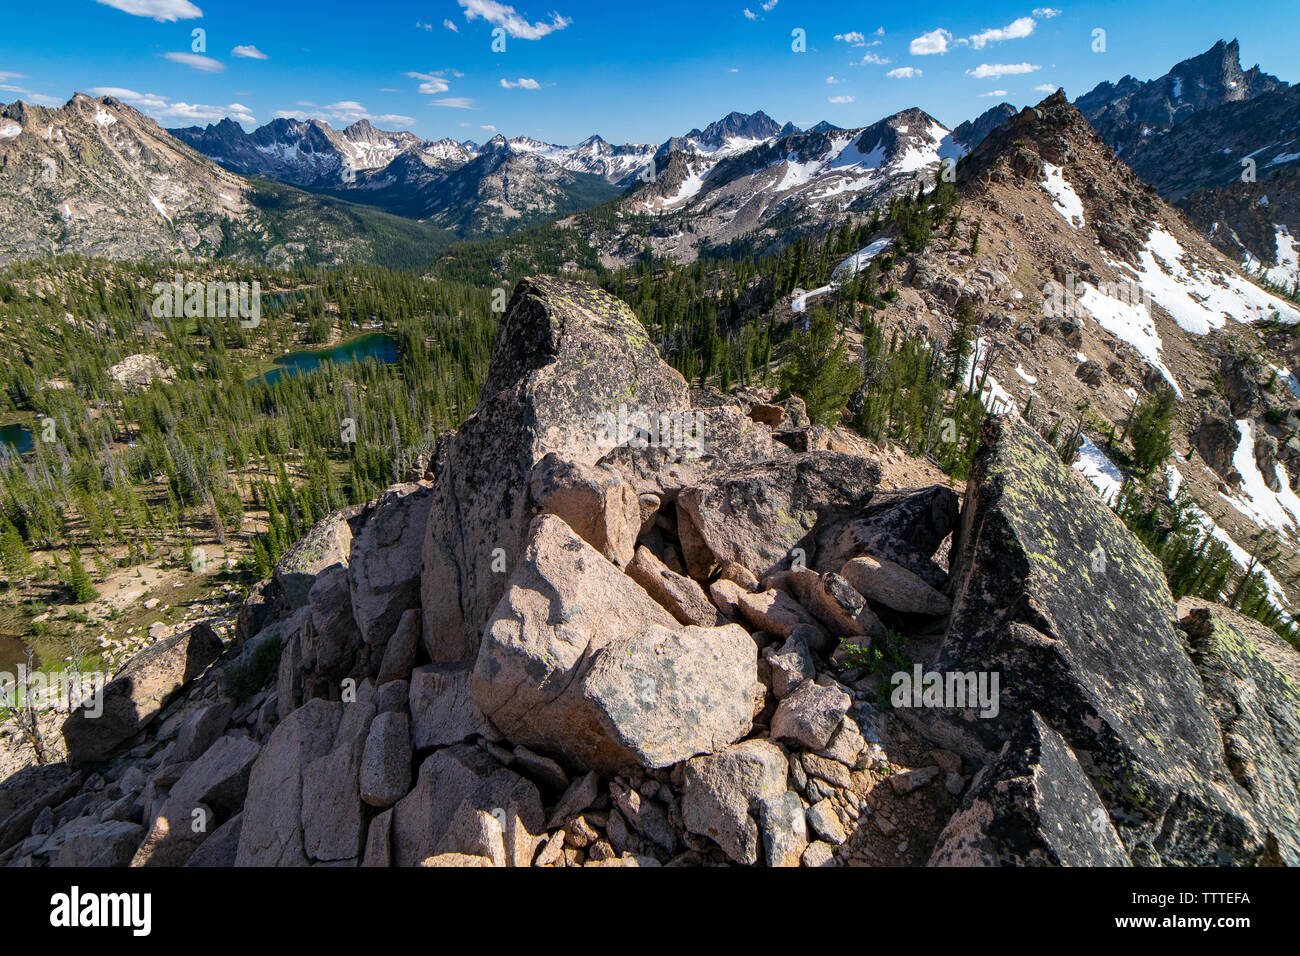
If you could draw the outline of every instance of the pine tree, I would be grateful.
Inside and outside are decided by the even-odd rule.
[[[1127,430],[1133,446],[1133,461],[1138,472],[1144,476],[1149,475],[1169,457],[1173,449],[1170,433],[1175,409],[1175,395],[1171,389],[1164,389],[1138,405],[1132,413]]]
[[[975,326],[975,314],[973,305],[968,301],[963,301],[957,311],[957,328],[948,344],[946,352],[946,362],[948,370],[947,384],[949,388],[956,388],[961,384],[970,356],[973,334]]]
[[[838,414],[861,381],[861,374],[849,355],[847,342],[837,336],[833,319],[825,310],[818,310],[811,319],[808,330],[798,335],[792,345],[790,356],[780,372],[780,391],[782,396],[797,395],[804,399],[811,421],[833,426],[838,419]]]
[[[67,582],[72,594],[74,603],[83,604],[97,599],[99,595],[89,574],[82,564],[79,550],[73,545],[69,550]]]
[[[34,567],[30,554],[17,528],[5,518],[3,531],[0,535],[0,560],[3,564],[8,582],[12,586],[16,584],[25,585],[34,572]]]

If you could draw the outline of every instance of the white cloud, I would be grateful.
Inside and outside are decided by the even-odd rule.
[[[913,55],[921,55],[942,54],[947,52],[949,48],[949,43],[952,39],[952,34],[942,27],[913,39],[909,45],[909,52]]]
[[[494,133],[497,131],[497,127],[493,125],[488,124],[479,126],[481,130]],[[461,125],[468,125],[467,123]]]
[[[899,67],[886,73],[886,77],[903,79],[920,77],[923,72],[919,69],[908,67]]]
[[[429,33],[432,29],[432,23],[424,23],[417,20],[414,26],[418,29],[421,29]]]
[[[758,19],[757,15],[747,8],[743,9],[743,15],[750,20],[754,20]]]
[[[443,77],[442,72],[428,73],[412,72],[408,71],[405,75],[410,78],[420,80],[417,92],[427,95],[435,95],[449,90],[449,84]]]
[[[512,7],[492,0],[457,0],[458,4],[464,9],[467,22],[481,17],[495,26],[503,28],[510,37],[520,39],[537,40],[557,30],[562,30],[571,24],[571,19],[563,17],[557,12],[552,12],[550,22],[540,21],[531,24]]]
[[[990,43],[1001,42],[1007,40],[1029,37],[1034,31],[1036,24],[1034,19],[1030,17],[1021,17],[1001,29],[989,29],[970,37],[969,41],[972,48],[978,50],[982,49]]]
[[[240,45],[233,48],[231,52],[232,56],[239,58],[248,58],[260,60],[267,60],[268,56],[253,45]]]
[[[473,99],[464,97],[448,97],[432,101],[429,105],[449,108],[462,109],[474,109]]]
[[[966,70],[967,75],[977,78],[995,78],[1007,75],[1017,75],[1030,73],[1039,69],[1041,67],[1025,62],[1015,64],[982,64],[973,70]]]
[[[839,96],[829,97],[828,101],[833,104],[844,104],[853,103],[855,100],[855,96],[849,95],[841,95]]]
[[[130,89],[111,87],[96,87],[87,91],[95,97],[111,96],[130,105],[163,124],[172,126],[216,122],[228,117],[244,125],[256,125],[256,120],[248,107],[237,102],[224,106],[186,103],[182,101],[172,101],[167,97],[151,93],[140,93]]]
[[[838,79],[832,75],[826,77],[826,84],[836,84],[842,81]]]
[[[323,120],[335,126],[345,126],[364,119],[376,124],[389,126],[398,125],[404,126],[415,125],[416,119],[400,114],[373,114],[357,101],[342,101],[323,106],[301,100],[297,105],[300,109],[275,111],[272,117],[304,120],[311,119]]]
[[[1050,19],[1060,15],[1063,10],[1047,7],[1036,8],[1032,11],[1033,16],[1045,19]]]
[[[201,18],[203,14],[200,8],[187,0],[96,0],[102,4],[132,15],[152,18],[160,22],[174,22],[181,19]]]
[[[876,54],[868,52],[862,57],[861,64],[869,64],[884,65],[891,62],[890,58],[886,57],[881,57]]]
[[[216,73],[224,71],[225,65],[219,61],[209,57],[197,54],[184,52],[169,52],[162,55],[167,60],[184,65],[201,72]]]
[[[779,0],[766,0],[768,1],[761,4],[762,8],[765,12],[769,12],[778,5]]]
[[[450,31],[458,33],[459,31],[455,23],[450,18],[445,18],[443,22],[443,26]]]
[[[982,97],[1003,97],[1009,94],[1005,90],[993,90],[979,95]]]
[[[1054,93],[1058,87],[1052,84],[1046,83],[1037,85],[1034,87],[1034,91],[1045,93]]]
[[[504,88],[519,88],[531,90],[535,90],[540,89],[540,84],[535,79],[529,78],[521,78],[513,82],[502,77],[499,84]]]
[[[0,92],[18,94],[23,101],[37,105],[48,107],[59,107],[66,101],[57,97],[41,93],[16,85],[4,83],[0,83]],[[7,79],[19,79],[26,77],[22,74],[0,71],[0,80]]]
[[[853,46],[863,46],[866,42],[866,37],[860,32],[852,31],[847,33],[834,35],[834,40],[843,42]]]

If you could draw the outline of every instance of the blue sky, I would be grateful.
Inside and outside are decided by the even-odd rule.
[[[228,114],[250,128],[282,115],[321,117],[339,127],[364,116],[384,128],[407,128],[424,137],[484,140],[497,131],[569,144],[595,132],[614,142],[658,142],[734,110],[764,110],[779,121],[861,126],[908,106],[920,106],[950,127],[1005,99],[1019,106],[1039,101],[1048,87],[1064,86],[1072,99],[1104,79],[1157,76],[1220,39],[1240,38],[1244,67],[1255,63],[1291,82],[1299,81],[1295,0],[1137,0],[1076,3],[1058,0],[1051,7],[1000,0],[979,3],[816,3],[793,0],[647,0],[644,4],[582,0],[455,0],[286,3],[278,0],[41,0],[8,4],[0,37],[0,99],[59,105],[75,91],[115,94],[168,126],[202,125]],[[1104,30],[1105,52],[1094,52],[1094,30]],[[492,49],[495,30],[506,49]]]

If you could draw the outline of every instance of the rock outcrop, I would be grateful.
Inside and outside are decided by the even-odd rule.
[[[102,760],[156,718],[164,706],[189,682],[197,677],[221,655],[222,644],[209,625],[199,624],[185,632],[153,645],[122,668],[94,699],[81,705],[64,724],[63,732],[70,760],[80,762]]]
[[[933,668],[939,673],[999,673],[1002,692],[997,716],[990,717],[973,707],[921,713],[917,721],[958,751],[982,763],[992,759],[1024,716],[1035,711],[1078,754],[1135,862],[1187,864],[1258,861],[1264,840],[1223,760],[1222,741],[1200,678],[1173,626],[1173,602],[1160,565],[1040,437],[1016,418],[990,418],[981,436],[954,553],[952,621]]]
[[[663,767],[700,752],[710,752],[739,738],[749,727],[756,672],[756,647],[740,628],[683,627],[639,586],[580,538],[559,517],[544,515],[537,517],[519,566],[485,631],[474,672],[474,699],[485,715],[512,740],[554,751],[588,768],[612,771],[631,763]]]
[[[81,709],[64,726],[72,766],[29,769],[0,785],[0,863],[27,866],[830,866],[869,862],[950,865],[1116,865],[1300,863],[1300,655],[1255,622],[1201,601],[1175,608],[1159,564],[1047,444],[1017,417],[986,422],[959,517],[957,493],[943,486],[882,492],[884,461],[837,429],[813,433],[801,405],[757,387],[693,392],[658,357],[626,306],[578,284],[529,279],[517,289],[478,408],[457,434],[442,441],[432,480],[393,486],[371,502],[325,518],[251,591],[229,645],[204,626],[151,647],[108,685],[103,718]],[[619,424],[619,405],[668,414],[666,442]]]
[[[1300,865],[1300,654],[1265,626],[1223,606],[1185,597],[1178,603],[1179,626],[1191,644],[1191,656],[1202,679],[1212,713],[1219,726],[1227,767],[1245,792],[1254,817],[1265,830],[1270,861],[1292,866]]]
[[[481,633],[505,587],[507,575],[493,567],[518,558],[529,523],[527,483],[536,463],[549,451],[559,451],[574,465],[593,464],[620,440],[616,433],[620,410],[657,414],[690,408],[685,380],[661,361],[638,319],[624,303],[583,284],[538,278],[518,284],[502,325],[497,351],[474,412],[440,452],[424,544],[421,595],[424,643],[434,661],[473,660]]]
[[[1069,745],[1036,714],[1031,712],[1016,735],[1008,741],[998,759],[988,766],[974,782],[960,811],[947,823],[929,862],[934,866],[1129,866],[1129,858],[1113,827],[1109,815]]]

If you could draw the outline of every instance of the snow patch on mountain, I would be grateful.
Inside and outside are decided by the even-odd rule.
[[[1081,445],[1073,468],[1084,476],[1096,489],[1104,501],[1111,505],[1115,503],[1124,482],[1123,472],[1084,434],[1081,438]]]
[[[1276,260],[1278,264],[1265,270],[1263,274],[1268,281],[1287,287],[1293,286],[1300,281],[1300,244],[1293,238],[1285,225],[1275,223]]]
[[[993,346],[989,339],[979,337],[972,354],[967,360],[963,372],[963,376],[967,389],[972,391],[979,387],[981,403],[990,414],[1019,414],[1018,404],[1014,397],[1002,387],[998,381],[991,374],[985,377],[983,371],[988,351]]]
[[[1269,319],[1276,313],[1283,322],[1300,323],[1300,311],[1242,278],[1223,270],[1197,265],[1190,267],[1185,264],[1186,252],[1176,238],[1163,228],[1152,229],[1139,255],[1139,265],[1135,270],[1136,280],[1147,295],[1170,314],[1181,328],[1194,335],[1204,335],[1225,325],[1229,319],[1245,323]]]
[[[1235,508],[1257,524],[1269,526],[1279,531],[1294,533],[1300,526],[1300,497],[1290,488],[1289,477],[1280,463],[1273,463],[1280,491],[1274,492],[1268,487],[1256,461],[1255,450],[1254,423],[1251,419],[1238,419],[1237,424],[1241,436],[1233,457],[1233,465],[1242,476],[1242,483],[1238,494],[1224,497]]]
[[[1182,398],[1182,391],[1172,372],[1163,361],[1162,354],[1163,344],[1152,317],[1142,302],[1130,303],[1104,294],[1098,289],[1086,283],[1081,283],[1083,291],[1078,298],[1079,304],[1108,332],[1130,345],[1169,382],[1178,396]]]
[[[1269,595],[1270,602],[1275,607],[1284,611],[1288,606],[1285,591],[1272,573],[1262,565],[1253,561],[1249,552],[1239,545],[1199,507],[1192,506],[1190,510],[1202,531],[1224,545],[1235,564],[1244,570],[1250,568],[1261,576]]]
[[[1293,374],[1289,368],[1280,368],[1270,363],[1270,367],[1279,377],[1294,396],[1300,399],[1300,380]]]
[[[893,238],[882,238],[874,241],[867,246],[840,262],[832,271],[832,280],[841,281],[846,278],[851,278],[867,266],[870,261],[893,245]]]
[[[902,173],[918,171],[946,159],[958,160],[966,150],[954,141],[950,132],[942,126],[933,122],[919,139],[910,140],[902,153],[889,164],[893,170]]]
[[[1082,201],[1064,175],[1062,167],[1044,163],[1046,178],[1040,185],[1053,197],[1053,206],[1072,227],[1077,229],[1085,225],[1084,210]]]
[[[149,199],[151,203],[160,215],[170,223],[172,222],[171,218],[160,200],[152,194],[149,194]]]

